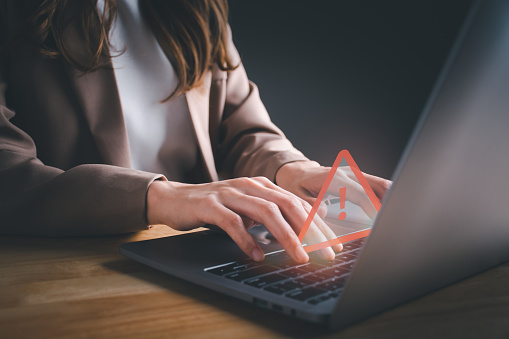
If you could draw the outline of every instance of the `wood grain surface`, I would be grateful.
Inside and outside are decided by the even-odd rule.
[[[0,237],[0,338],[178,338],[344,338],[509,338],[509,264],[505,264],[340,331],[332,332],[324,328],[260,309],[242,301],[231,298],[159,272],[124,257],[118,253],[118,246],[123,243],[179,234],[164,226],[156,226],[149,230],[129,235],[82,238],[56,238]]]

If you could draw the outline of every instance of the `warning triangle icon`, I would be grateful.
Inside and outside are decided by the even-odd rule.
[[[344,162],[349,166],[352,176],[362,188],[369,201],[377,212],[381,209],[381,204],[379,200],[351,155],[346,149],[339,152],[339,153],[320,191],[308,217],[299,234],[299,239],[302,243],[305,236],[317,212],[319,207],[327,193],[332,182],[341,163]],[[304,246],[305,252],[310,252],[341,243],[365,237],[369,235],[371,228],[364,229],[350,232],[344,235],[337,236],[336,238],[314,244],[309,244]],[[346,188],[339,188],[339,198],[341,206],[344,207],[345,201]],[[342,212],[336,217],[340,220],[345,219],[346,214]]]

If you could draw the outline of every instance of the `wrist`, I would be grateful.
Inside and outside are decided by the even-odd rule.
[[[161,179],[153,181],[150,185],[147,192],[146,203],[146,213],[148,225],[163,224],[162,220],[159,207],[160,202],[164,200],[164,197],[168,189],[168,185],[172,185],[165,178],[161,178]]]

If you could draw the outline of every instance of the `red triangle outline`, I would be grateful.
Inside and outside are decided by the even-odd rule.
[[[381,207],[381,204],[377,197],[351,155],[348,150],[345,149],[340,151],[322,187],[307,219],[299,234],[299,240],[302,242],[305,235],[314,217],[337,170],[342,159],[344,158],[350,167],[355,176],[363,188],[374,207],[379,211]],[[314,251],[341,243],[365,237],[369,235],[372,229],[366,229],[335,238],[335,239],[330,240],[316,244],[305,246],[304,249],[308,252]]]

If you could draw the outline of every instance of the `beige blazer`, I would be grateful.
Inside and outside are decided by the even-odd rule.
[[[11,234],[53,236],[110,234],[146,229],[146,193],[150,183],[162,175],[131,169],[128,141],[113,69],[104,69],[84,75],[60,58],[52,59],[41,57],[35,44],[11,45],[0,64],[0,234]],[[306,159],[271,121],[260,99],[256,86],[249,81],[241,63],[235,71],[225,72],[216,68],[206,74],[203,85],[185,94],[201,153],[206,181],[243,176],[265,176],[273,180],[277,169],[284,163]],[[11,0],[0,2],[0,45],[19,33],[25,19],[21,1]],[[78,22],[71,22],[65,37],[75,52],[81,52],[83,40],[77,29]],[[234,63],[241,62],[230,35],[229,49]]]

